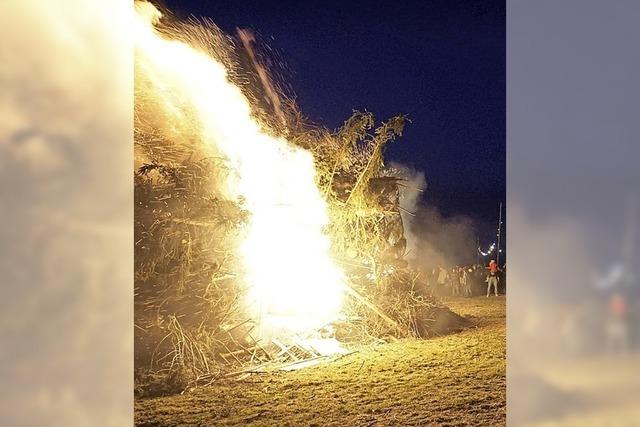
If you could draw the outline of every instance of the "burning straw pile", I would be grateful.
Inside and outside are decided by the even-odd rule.
[[[237,40],[225,35],[210,22],[159,23],[156,9],[146,3],[137,3],[139,26],[136,31],[135,141],[135,339],[136,389],[139,395],[178,392],[187,387],[271,368],[298,367],[326,356],[344,353],[345,349],[389,338],[426,337],[463,325],[464,320],[435,301],[420,278],[403,260],[406,244],[398,199],[404,182],[383,165],[384,145],[401,135],[407,119],[400,115],[376,126],[372,113],[356,111],[339,130],[331,131],[311,123],[300,114],[293,101],[264,71],[265,53],[258,50],[250,33],[240,31]],[[284,334],[265,330],[264,309],[247,303],[250,297],[263,295],[264,288],[257,288],[251,272],[268,272],[269,280],[261,285],[278,288],[278,297],[294,293],[295,323],[300,323],[327,294],[340,312],[329,321]],[[296,205],[272,210],[271,204]],[[253,187],[266,184],[279,188],[261,187],[257,195]],[[279,280],[293,282],[281,289]],[[245,149],[252,137],[258,144]],[[278,219],[274,212],[293,216]],[[273,192],[277,199],[264,201]],[[266,227],[256,228],[266,219]],[[229,116],[217,121],[219,114]]]

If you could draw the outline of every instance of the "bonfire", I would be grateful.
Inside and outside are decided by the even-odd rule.
[[[442,318],[459,319],[431,295],[422,278],[405,262],[406,242],[399,203],[401,191],[414,191],[403,186],[399,175],[384,165],[384,146],[402,134],[407,118],[400,115],[378,125],[370,112],[354,112],[337,131],[309,122],[266,66],[265,53],[250,32],[240,30],[235,38],[225,34],[211,22],[173,22],[148,3],[136,3],[135,42],[135,329],[136,383],[140,394],[182,391],[190,387],[271,369],[295,369],[348,353],[363,345],[404,337],[426,337],[442,332]]]

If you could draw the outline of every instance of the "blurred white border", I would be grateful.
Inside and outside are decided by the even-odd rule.
[[[133,4],[127,0],[67,0],[61,1],[7,0],[0,3],[0,172],[0,280],[2,292],[0,299],[0,423],[4,425],[79,425],[128,425],[132,423],[133,380],[132,344],[133,313],[132,284],[133,277],[132,116],[133,54],[128,32]]]
[[[638,50],[640,5],[637,1],[565,0],[508,0],[507,5],[507,203],[509,251],[507,424],[512,425],[636,425],[640,418],[638,362],[638,324],[640,304],[640,285],[637,281],[605,287],[597,285],[624,266],[637,272],[639,247],[629,225],[640,220],[627,206],[638,195],[640,146],[638,113],[640,57]],[[612,307],[616,292],[623,294],[626,307],[626,330],[636,333],[635,341],[624,351],[610,351],[611,333],[620,334],[622,323]]]

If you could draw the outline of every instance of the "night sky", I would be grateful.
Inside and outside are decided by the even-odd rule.
[[[233,35],[236,27],[253,29],[285,60],[290,71],[287,79],[303,112],[314,121],[335,129],[356,109],[372,111],[379,121],[403,112],[411,119],[402,138],[388,145],[386,158],[426,172],[428,187],[422,198],[424,203],[436,206],[445,216],[466,215],[478,222],[481,239],[491,239],[497,219],[499,202],[505,201],[505,39],[505,6],[504,1],[336,1],[310,1],[164,0],[162,4],[181,19],[192,15],[209,17],[224,30]]]

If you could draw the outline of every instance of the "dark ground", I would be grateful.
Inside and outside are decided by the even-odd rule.
[[[331,426],[466,425],[497,426],[506,424],[506,345],[505,296],[498,297],[452,298],[444,302],[453,310],[472,319],[475,326],[456,334],[425,340],[408,339],[360,351],[333,362],[293,372],[255,375],[246,379],[199,389],[184,395],[142,400],[135,403],[135,421],[138,426],[224,425],[287,426]]]

